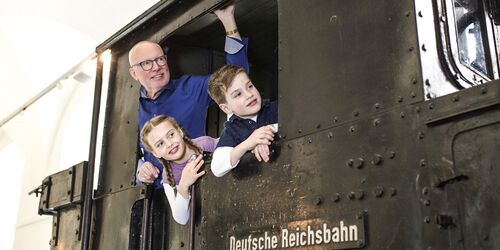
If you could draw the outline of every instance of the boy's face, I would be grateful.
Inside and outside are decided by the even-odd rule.
[[[168,121],[164,121],[153,128],[147,137],[148,142],[153,148],[153,154],[158,158],[162,158],[166,160],[176,162],[183,159],[185,155],[186,149],[186,144],[184,143],[183,136],[182,132],[178,130]]]
[[[219,107],[227,114],[234,114],[238,116],[243,118],[247,118],[256,115],[260,111],[261,107],[261,98],[260,94],[256,88],[252,83],[246,73],[242,72],[237,75],[233,80],[230,86],[225,93],[226,103],[220,104],[219,103]]]

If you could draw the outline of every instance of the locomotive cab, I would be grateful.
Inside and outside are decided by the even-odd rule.
[[[210,74],[224,64],[224,34],[222,26],[212,11],[228,2],[219,0],[191,1],[161,1],[98,47],[97,52],[111,51],[112,61],[106,90],[102,148],[99,166],[83,165],[82,169],[99,168],[98,184],[93,194],[80,194],[93,197],[92,216],[83,213],[83,199],[77,198],[61,205],[43,204],[42,212],[58,210],[57,220],[74,222],[84,218],[92,223],[76,223],[53,227],[58,236],[51,242],[53,249],[63,245],[80,246],[80,236],[66,233],[62,228],[75,227],[79,232],[92,229],[90,244],[93,249],[367,249],[491,249],[500,244],[499,222],[494,220],[500,200],[494,191],[499,189],[498,173],[500,124],[499,55],[498,1],[474,0],[438,0],[426,1],[398,0],[376,1],[289,0],[285,1],[236,0],[236,19],[240,33],[249,38],[250,77],[263,97],[279,101],[279,130],[273,159],[268,163],[259,163],[249,153],[236,168],[220,179],[208,173],[196,184],[195,211],[192,226],[180,226],[172,218],[163,192],[135,184],[136,161],[140,155],[137,148],[137,114],[139,85],[129,76],[128,50],[140,40],[158,41],[166,51],[173,78],[186,74]],[[210,109],[207,121],[207,135],[218,137],[227,118],[215,105]],[[64,209],[76,209],[64,214]]]

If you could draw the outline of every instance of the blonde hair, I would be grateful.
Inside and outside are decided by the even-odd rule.
[[[193,150],[201,154],[203,151],[199,146],[195,145],[191,139],[186,136],[186,134],[182,128],[173,117],[168,116],[164,115],[160,115],[154,117],[146,122],[141,131],[140,136],[141,141],[145,149],[150,152],[154,152],[153,146],[148,142],[147,138],[152,129],[156,127],[160,124],[164,122],[169,122],[173,127],[184,135],[183,140],[186,145]],[[166,181],[170,186],[175,187],[175,181],[170,163],[166,159],[157,157],[158,161],[164,166],[163,176],[166,177]]]
[[[225,94],[230,87],[232,82],[238,74],[246,72],[243,68],[232,65],[225,65],[211,75],[208,86],[209,96],[218,104],[222,104],[227,102],[226,97],[225,99]]]

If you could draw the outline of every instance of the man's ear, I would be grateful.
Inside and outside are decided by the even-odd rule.
[[[138,81],[136,75],[135,69],[132,67],[130,67],[129,70],[130,75],[131,75],[134,80]]]
[[[223,104],[219,104],[220,109],[228,115],[233,113],[231,109],[230,109],[226,103],[221,103]]]

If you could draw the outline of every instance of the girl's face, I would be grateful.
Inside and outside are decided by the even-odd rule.
[[[147,136],[148,143],[153,147],[153,154],[158,158],[162,158],[166,160],[175,162],[180,163],[185,158],[186,152],[186,145],[183,139],[183,135],[181,131],[177,129],[168,121],[165,121],[155,126]]]

